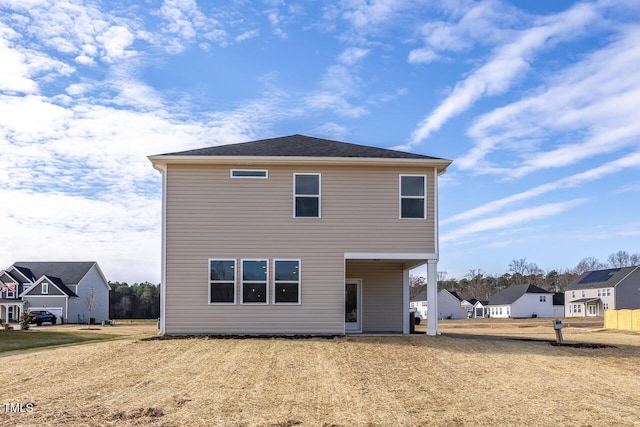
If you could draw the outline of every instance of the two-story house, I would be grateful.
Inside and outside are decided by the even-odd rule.
[[[620,268],[607,269],[585,272],[570,283],[565,289],[565,317],[603,316],[606,309],[640,309],[640,265]]]
[[[451,161],[428,156],[298,135],[150,156],[150,160],[163,176],[161,334],[341,334],[359,332],[409,332],[409,270],[426,263],[430,312],[437,312],[438,212],[438,176],[445,172]],[[437,334],[437,319],[431,319],[426,332],[431,335]]]
[[[454,291],[450,291],[442,288],[437,295],[438,313],[437,317],[440,319],[462,319],[468,317],[467,310],[462,304],[462,302],[458,294]],[[410,310],[415,312],[421,319],[428,319],[428,291],[423,291],[410,300]]]
[[[101,270],[96,262],[17,262],[0,272],[0,316],[5,322],[18,321],[22,312],[26,310],[47,310],[56,316],[59,323],[86,323],[89,319],[89,310],[87,304],[87,299],[92,299],[92,308],[90,316],[98,321],[109,319],[109,295],[110,287]]]

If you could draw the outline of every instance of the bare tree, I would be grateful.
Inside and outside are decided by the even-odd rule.
[[[437,274],[437,281],[439,282],[445,282],[448,275],[447,271],[438,271]]]
[[[512,273],[512,278],[515,283],[518,284],[522,283],[529,270],[529,263],[528,265],[525,257],[520,259],[513,259],[508,267],[510,272]]]
[[[490,293],[491,282],[489,278],[485,277],[485,272],[481,269],[470,269],[466,277],[468,278],[468,287],[466,293],[472,297],[479,300],[486,300]]]
[[[588,271],[591,271],[603,269],[607,267],[606,264],[601,263],[597,258],[593,257],[584,257],[578,264],[574,269],[575,274],[580,275]]]
[[[615,268],[619,268],[633,266],[640,264],[640,254],[636,253],[631,255],[627,252],[621,250],[616,252],[609,255],[608,259],[608,263],[610,267]]]
[[[88,324],[89,324],[88,328],[91,329],[91,315],[94,308],[95,308],[96,302],[95,288],[91,287],[90,291],[85,297],[85,304],[88,310],[89,314]]]
[[[409,289],[410,293],[410,300],[416,296],[421,292],[426,289],[426,278],[420,276],[410,275],[410,285]]]

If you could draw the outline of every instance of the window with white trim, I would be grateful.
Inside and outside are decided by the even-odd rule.
[[[575,291],[572,291],[571,296],[573,298],[575,298]]]
[[[274,260],[274,295],[273,300],[274,304],[300,304],[300,287],[301,283],[300,274],[300,260]]]
[[[606,296],[611,296],[611,288],[607,288],[606,291]],[[604,291],[606,290],[603,290],[603,297],[604,295]]]
[[[42,282],[41,287],[41,294],[48,294],[49,286],[50,285],[46,282]]]
[[[235,304],[236,288],[236,260],[232,259],[209,259],[209,304]]]
[[[542,302],[546,302],[546,297],[545,295],[541,295],[539,298],[539,301]]]
[[[583,290],[581,292],[581,297],[584,298],[586,297],[586,292],[587,291]]]
[[[598,289],[597,294],[598,297],[602,296],[604,291],[605,290]]]
[[[426,218],[426,175],[400,175],[400,218],[407,219],[422,219]]]
[[[237,169],[231,169],[230,173],[230,177],[233,178],[265,179],[268,178],[268,171],[266,170],[242,169],[243,170]]]
[[[268,261],[266,260],[242,260],[242,304],[267,304]]]
[[[310,174],[294,173],[294,217],[321,218],[321,174]]]

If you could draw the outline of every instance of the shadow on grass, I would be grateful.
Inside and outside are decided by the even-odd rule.
[[[483,334],[481,335],[457,333],[448,333],[445,335],[454,338],[470,338],[477,339],[500,340],[522,341],[527,342],[533,342],[546,343],[555,346],[562,347],[585,348],[590,348],[594,349],[603,348],[617,348],[617,346],[613,345],[597,343],[575,342],[577,343],[559,343],[555,340],[551,339],[521,337],[517,336],[499,335],[501,336],[493,335],[487,335]]]
[[[32,349],[62,345],[75,344],[87,342],[100,341],[114,339],[114,336],[96,334],[88,332],[67,332],[33,331],[13,330],[11,331],[4,331],[0,332],[0,353]]]

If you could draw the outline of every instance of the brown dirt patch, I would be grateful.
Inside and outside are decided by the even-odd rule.
[[[0,424],[94,426],[220,426],[382,426],[609,425],[640,426],[640,391],[636,385],[640,374],[640,335],[598,330],[565,331],[565,341],[611,344],[617,348],[592,348],[553,347],[544,342],[506,340],[510,336],[537,338],[554,337],[544,324],[535,327],[499,326],[470,329],[470,324],[454,328],[442,323],[443,336],[349,337],[298,340],[274,339],[213,340],[199,339],[141,341],[150,331],[134,333],[121,339],[0,356],[0,375],[3,380],[3,402],[35,403],[32,413],[0,413]],[[471,336],[458,339],[464,332]]]

